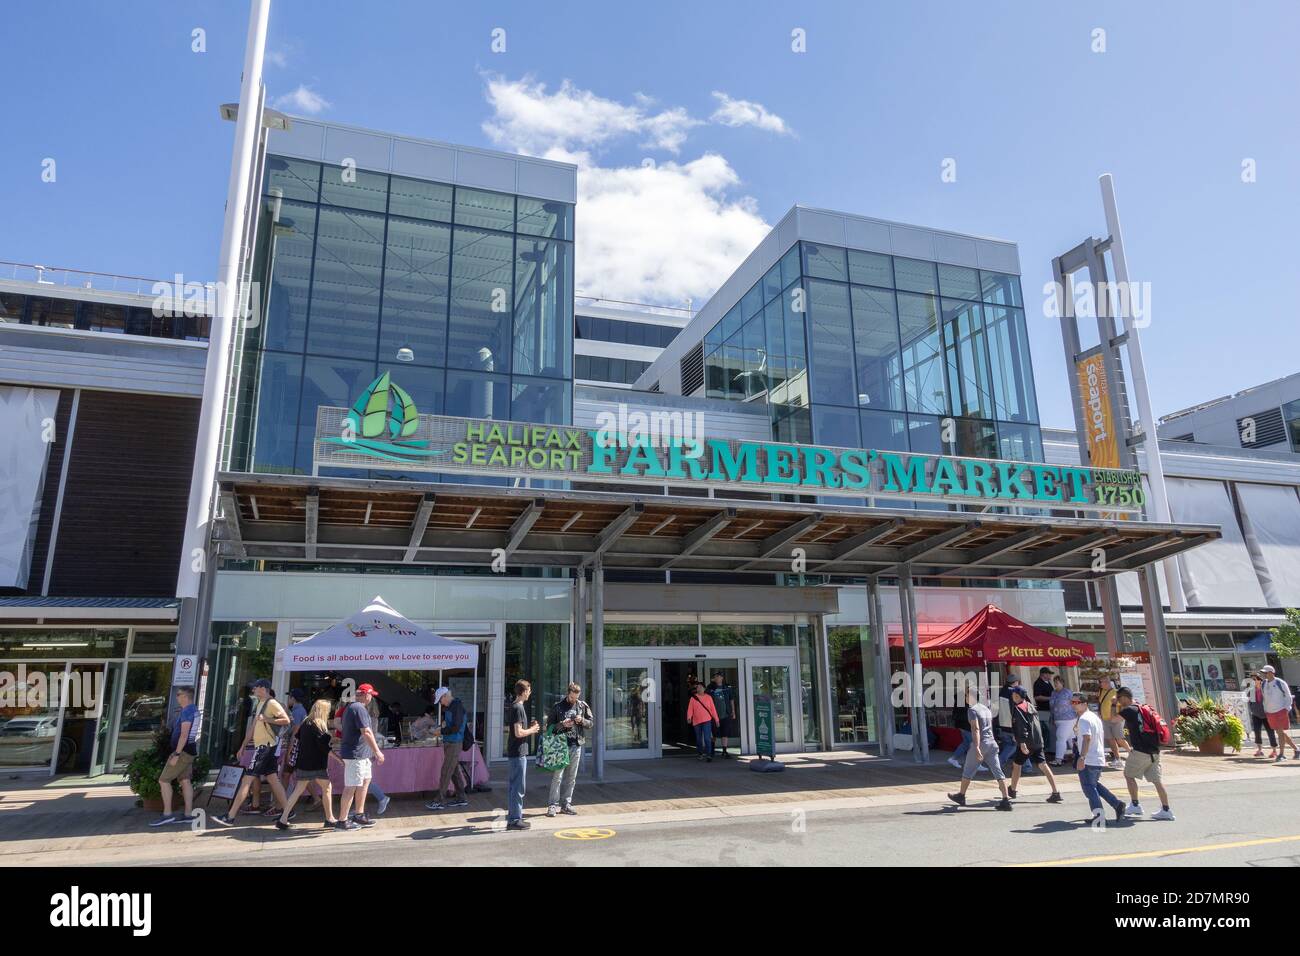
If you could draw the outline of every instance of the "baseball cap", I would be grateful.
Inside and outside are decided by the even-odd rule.
[[[250,685],[251,689],[264,688],[268,690],[272,688],[272,684],[270,680],[265,678],[260,678],[253,681]]]
[[[1055,672],[1049,667],[1044,666],[1040,668],[1039,674],[1052,674]]]
[[[1265,665],[1260,668],[1261,672],[1266,673],[1276,673],[1275,668],[1271,665]]]
[[[433,698],[433,703],[436,705],[440,703],[444,696],[450,696],[450,691],[448,687],[443,686],[438,688],[435,692]]]
[[[356,693],[375,696],[376,692],[373,686],[368,683],[365,683],[356,688]]]
[[[1087,695],[1080,691],[1076,691],[1071,694],[1071,702],[1087,702]]]

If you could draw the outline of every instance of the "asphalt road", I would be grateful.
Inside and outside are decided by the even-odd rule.
[[[450,864],[520,866],[591,865],[620,866],[674,866],[891,865],[954,866],[1047,863],[1084,866],[1300,866],[1300,794],[1289,774],[1278,778],[1198,784],[1172,791],[1174,823],[1149,820],[1158,804],[1146,802],[1147,818],[1094,829],[1087,824],[1087,804],[1071,777],[1063,791],[1066,803],[1046,805],[1041,794],[1023,795],[1011,814],[993,810],[991,784],[976,784],[967,809],[937,803],[850,811],[818,809],[810,802],[808,812],[682,822],[623,825],[613,832],[585,832],[599,820],[574,817],[575,838],[563,839],[554,831],[451,833],[429,829],[389,840],[349,844],[348,835],[298,829],[282,843],[261,849],[285,864],[374,866]],[[204,856],[202,865],[249,865],[248,850],[232,843],[230,855]],[[119,855],[113,865],[158,862]],[[1107,784],[1123,786],[1117,773],[1104,778]]]

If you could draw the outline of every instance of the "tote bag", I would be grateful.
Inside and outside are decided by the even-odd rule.
[[[567,736],[548,731],[542,735],[541,746],[537,759],[537,763],[540,769],[550,772],[562,771],[567,768],[570,762],[569,747]]]

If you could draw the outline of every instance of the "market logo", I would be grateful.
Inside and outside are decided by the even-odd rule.
[[[444,454],[444,450],[430,450],[427,441],[412,438],[419,428],[418,411],[409,393],[392,381],[388,372],[384,372],[367,387],[344,418],[344,434],[340,436],[325,436],[322,441],[345,446],[349,451],[389,461],[417,463],[431,457]]]
[[[353,636],[359,639],[369,637],[374,631],[385,630],[399,637],[416,637],[416,631],[398,626],[376,617],[370,621],[368,627],[361,627],[350,622],[346,625]]]

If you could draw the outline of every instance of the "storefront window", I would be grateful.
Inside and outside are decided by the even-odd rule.
[[[794,646],[794,625],[764,624],[703,624],[701,630],[703,646]]]
[[[176,646],[176,631],[141,631],[137,630],[134,635],[131,652],[132,656],[163,655],[174,655]]]
[[[116,769],[120,772],[136,751],[150,747],[155,736],[164,726],[168,711],[171,675],[173,666],[171,661],[132,662],[127,665],[126,676],[116,743]],[[136,634],[137,649],[143,635]]]
[[[641,647],[697,646],[699,639],[696,623],[682,624],[624,624],[604,623],[604,643],[606,647]]]
[[[800,701],[804,741],[806,745],[821,746],[816,670],[816,655],[812,636],[813,630],[807,625],[797,625],[799,664]]]
[[[127,639],[127,629],[89,628],[15,628],[0,630],[0,659],[29,660],[55,660],[75,658],[125,658]]]
[[[528,624],[510,624],[506,626],[503,695],[507,708],[513,701],[515,683],[522,678],[532,684],[532,695],[525,707],[531,719],[544,722],[552,707],[566,692],[569,679],[569,625],[557,623],[532,623]],[[510,730],[507,722],[503,722],[503,748]],[[537,740],[530,740],[530,753],[535,748]]]
[[[854,743],[872,741],[877,735],[874,728],[874,680],[868,682],[867,676],[872,670],[866,663],[870,660],[871,646],[870,629],[865,625],[848,625],[828,628],[828,660],[832,697],[836,708],[833,729],[835,743]]]
[[[201,749],[217,762],[231,756],[246,732],[248,719],[252,716],[252,699],[248,685],[255,679],[272,677],[277,633],[276,622],[213,622],[209,650],[209,666],[207,700],[204,705]]]

